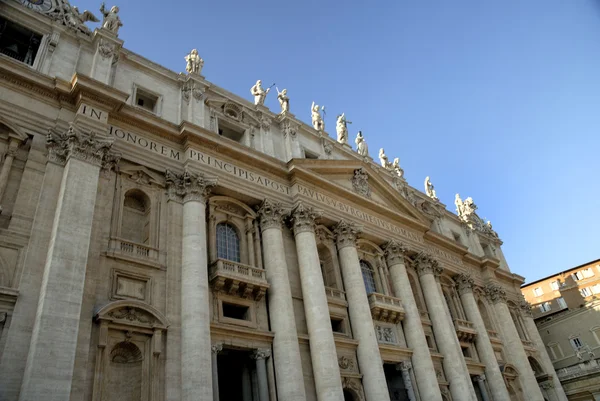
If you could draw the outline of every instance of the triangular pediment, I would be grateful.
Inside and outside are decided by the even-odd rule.
[[[404,216],[416,222],[429,227],[431,222],[427,217],[405,198],[386,175],[387,171],[380,172],[378,166],[357,160],[318,160],[294,159],[290,164],[291,169],[298,169],[308,182],[312,181],[320,188],[338,193],[348,199],[360,203],[368,202]]]

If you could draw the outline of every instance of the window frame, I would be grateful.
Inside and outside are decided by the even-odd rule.
[[[565,309],[569,307],[568,306],[566,302],[563,297],[560,297],[556,299],[557,303],[561,309]]]
[[[131,102],[132,106],[139,110],[143,110],[147,112],[151,113],[157,116],[161,116],[162,114],[163,95],[162,95],[136,83],[133,83],[133,93]],[[154,110],[151,110],[137,104],[137,99],[139,91],[149,95],[157,97],[155,105]]]
[[[534,296],[537,297],[541,297],[544,293],[544,292],[541,286],[533,289]]]
[[[216,254],[218,259],[221,259],[236,263],[242,263],[242,245],[239,231],[235,225],[226,221],[216,224],[215,230],[216,240]],[[225,233],[224,242],[221,241],[220,234],[222,226],[229,230]],[[219,246],[224,243],[225,247],[224,254],[220,252],[224,249]],[[231,258],[230,250],[234,253],[233,256],[237,256],[237,259]],[[236,242],[234,244],[229,242],[235,237]],[[233,233],[232,237],[227,235]]]
[[[366,292],[367,292],[367,296],[373,293],[377,293],[378,291],[376,278],[376,274],[375,270],[370,263],[363,259],[360,259],[359,264],[361,269],[361,273]],[[365,274],[366,270],[370,273],[368,278],[371,282],[373,291],[369,292],[369,290],[366,279]]]

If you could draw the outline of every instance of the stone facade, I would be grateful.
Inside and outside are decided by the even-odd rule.
[[[548,369],[556,379],[560,381],[569,400],[600,400],[600,298],[600,259],[564,271],[524,285],[521,289],[525,300],[522,304],[526,315],[531,317],[524,322],[530,325],[531,332],[535,328],[538,333],[533,337],[536,347],[545,347],[549,358],[541,360],[541,369]]]
[[[519,307],[522,277],[509,271],[497,233],[477,216],[472,198],[460,203],[459,216],[447,211],[426,180],[426,194],[408,186],[399,163],[375,164],[365,151],[358,152],[326,134],[323,120],[316,129],[293,116],[286,93],[280,92],[281,113],[272,112],[262,104],[268,92],[257,82],[251,93],[259,99],[243,99],[207,81],[201,74],[205,62],[196,50],[181,59],[186,73],[172,72],[124,48],[117,31],[122,24],[116,7],[101,10],[102,27],[92,32],[84,23],[95,19],[92,12],[80,12],[65,0],[8,1],[0,9],[3,33],[0,51],[0,151],[3,155],[0,174],[0,400],[102,401],[106,400],[383,401],[565,400],[559,382],[549,375],[541,382],[528,361],[546,361],[546,351],[536,340],[526,312]]]

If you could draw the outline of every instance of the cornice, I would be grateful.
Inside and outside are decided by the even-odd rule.
[[[83,102],[93,103],[109,107],[113,112],[117,112],[122,108],[129,97],[129,94],[121,91],[85,75],[75,74],[71,80],[71,84],[70,95],[74,97],[77,105]]]
[[[425,240],[445,248],[450,251],[454,252],[466,259],[470,254],[467,247],[460,244],[442,235],[431,230],[425,232],[424,237]]]

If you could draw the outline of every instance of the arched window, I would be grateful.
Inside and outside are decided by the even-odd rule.
[[[423,304],[422,301],[418,288],[418,285],[413,275],[409,273],[408,274],[409,283],[411,287],[411,288],[417,307],[420,311],[426,311],[426,309]]]
[[[126,192],[124,200],[121,227],[121,237],[126,240],[141,244],[149,245],[150,239],[150,200],[145,193],[136,189]]]
[[[366,261],[360,260],[360,265],[365,286],[367,294],[370,294],[376,292],[375,276],[374,271],[370,265]]]
[[[217,225],[216,233],[217,237],[217,254],[218,258],[224,259],[237,262],[240,262],[240,241],[236,230],[232,225],[225,223],[221,223]]]
[[[455,310],[454,311],[454,306],[452,302],[451,295],[450,295],[445,291],[443,291],[443,295],[450,314],[451,319],[453,320],[458,318],[458,317]]]
[[[336,277],[335,273],[335,267],[331,252],[325,245],[319,244],[317,248],[321,267],[322,274],[325,286],[338,289]]]
[[[480,299],[478,302],[478,307],[485,326],[487,330],[493,330],[493,327],[490,320],[486,307]]]

